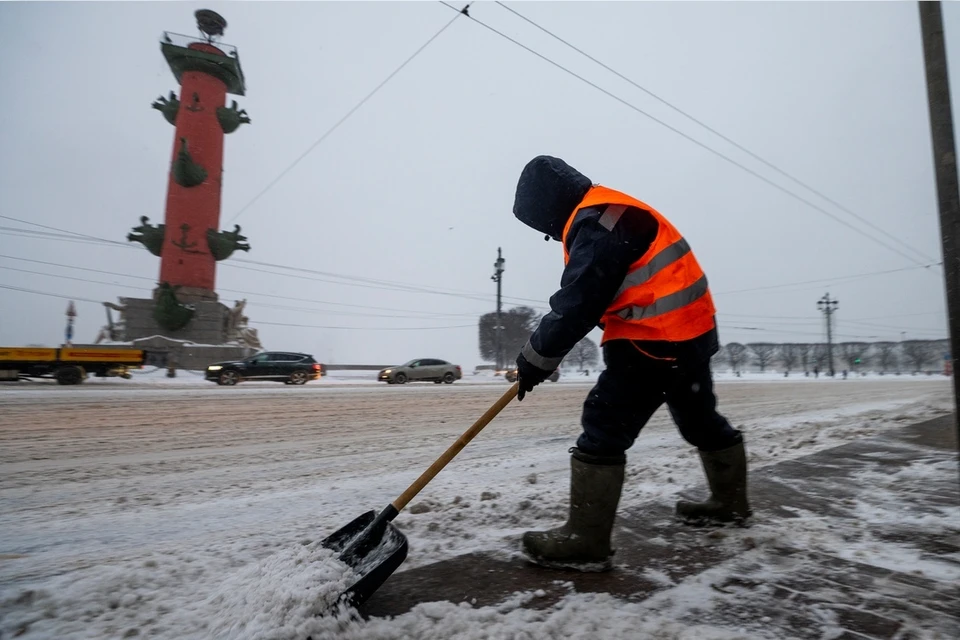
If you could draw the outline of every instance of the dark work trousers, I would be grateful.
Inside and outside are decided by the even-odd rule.
[[[642,429],[658,408],[665,402],[683,438],[702,451],[718,451],[740,443],[742,437],[717,410],[709,359],[705,356],[696,357],[656,358],[641,350],[638,343],[625,340],[615,340],[603,345],[605,369],[584,403],[582,418],[583,432],[577,442],[577,449],[596,455],[619,455],[631,447]]]

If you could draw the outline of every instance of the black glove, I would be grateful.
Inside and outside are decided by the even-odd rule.
[[[551,375],[552,371],[546,371],[528,362],[521,353],[517,358],[517,374],[519,386],[518,397],[518,401],[522,401],[526,393],[531,391],[534,387],[543,382]]]

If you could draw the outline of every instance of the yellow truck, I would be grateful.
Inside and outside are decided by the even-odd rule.
[[[142,368],[146,355],[145,350],[120,347],[76,346],[64,346],[57,348],[33,347],[0,347],[0,381],[15,381],[21,378],[54,378],[61,385],[79,384],[91,374],[97,377],[106,377],[117,376],[130,379],[130,368]]]

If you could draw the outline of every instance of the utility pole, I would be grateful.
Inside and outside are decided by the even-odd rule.
[[[72,343],[74,319],[77,315],[76,309],[73,301],[71,300],[68,305],[66,313],[67,321],[65,333],[65,346],[72,346]]]
[[[505,261],[502,256],[502,250],[498,246],[498,257],[494,265],[495,271],[491,279],[495,281],[497,285],[496,329],[496,371],[502,370],[503,364],[502,341],[502,299],[501,295],[502,289],[502,275],[504,271],[504,266]]]
[[[818,308],[825,314],[827,331],[827,349],[829,369],[829,376],[835,377],[834,363],[832,347],[832,314],[836,312],[838,301],[830,299],[829,292],[817,302]]]
[[[960,262],[958,258],[957,238],[960,231],[960,192],[958,182],[956,155],[942,17],[941,3],[921,1],[919,7],[925,67],[934,164],[938,196],[943,267],[944,268],[951,350],[951,359],[960,336],[960,301],[957,296],[960,285]],[[955,412],[960,406],[960,381],[955,371],[953,377],[955,401]],[[960,420],[956,428],[960,437]]]

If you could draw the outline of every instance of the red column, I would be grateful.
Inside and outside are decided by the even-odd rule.
[[[224,135],[217,117],[217,108],[225,105],[226,85],[222,80],[199,71],[184,71],[181,77],[180,106],[177,117],[165,214],[165,238],[161,256],[160,281],[187,288],[207,290],[212,293],[215,289],[215,261],[209,250],[206,235],[208,229],[219,230]],[[203,184],[191,187],[183,187],[175,182],[172,171],[172,162],[176,162],[183,137],[187,142],[187,149],[194,162],[202,166],[208,172]],[[195,43],[188,47],[217,55],[224,55],[222,51],[209,44]]]

